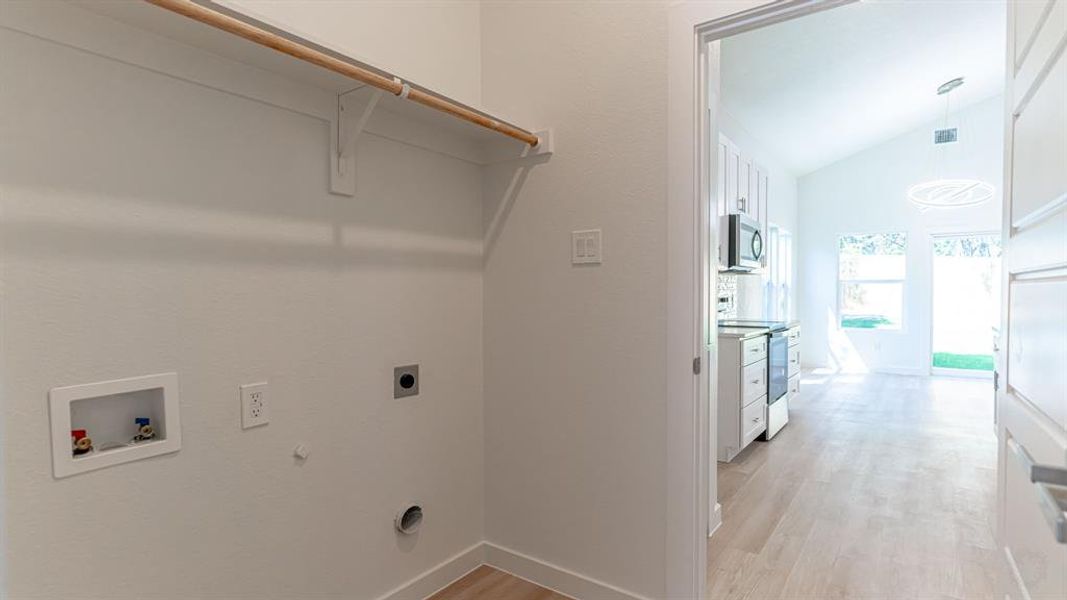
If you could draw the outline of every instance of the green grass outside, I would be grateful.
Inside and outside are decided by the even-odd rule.
[[[871,329],[887,327],[893,325],[892,321],[885,317],[879,316],[845,316],[841,318],[841,328],[848,328]]]
[[[994,371],[994,359],[992,355],[969,354],[958,354],[943,352],[935,352],[933,355],[933,367],[974,370],[990,371]]]

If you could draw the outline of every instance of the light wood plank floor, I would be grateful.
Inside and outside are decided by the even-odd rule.
[[[790,424],[770,443],[755,442],[731,463],[719,465],[719,500],[723,508],[723,525],[709,542],[709,597],[715,599],[974,599],[993,598],[999,558],[993,539],[996,445],[992,421],[993,399],[990,381],[881,375],[821,375],[804,373],[801,395],[791,407]]]
[[[434,595],[429,600],[571,600],[570,598],[493,568],[483,565]]]

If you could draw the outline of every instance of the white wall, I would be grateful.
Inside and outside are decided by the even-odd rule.
[[[753,136],[747,128],[731,114],[727,106],[719,106],[719,130],[764,168],[768,174],[768,224],[777,225],[792,234],[795,254],[799,237],[798,224],[798,203],[797,178],[763,142]],[[769,275],[766,271],[761,273],[736,275],[738,318],[765,318],[765,305],[766,285]],[[795,285],[790,294],[793,308],[797,307],[797,293]],[[721,43],[729,44],[729,39]],[[724,61],[729,56],[724,53]],[[734,56],[731,60],[740,60]]]
[[[481,8],[477,0],[319,0],[215,0],[219,3],[295,33],[475,107],[481,106]]]
[[[371,136],[360,138],[357,198],[328,195],[328,124],[323,121],[0,28],[0,114],[18,116],[0,120],[0,241],[3,449],[5,598],[366,598],[375,597],[483,539],[482,267],[481,174],[475,165]],[[180,373],[184,446],[181,453],[59,480],[51,477],[47,393],[51,387],[168,371]],[[264,428],[241,431],[237,385],[269,380],[273,421]],[[398,539],[391,528],[395,510],[412,498],[425,504],[428,518],[417,539]],[[422,364],[422,393],[417,399],[392,400],[392,367],[412,362]],[[309,445],[312,457],[302,465],[291,456],[297,442]]]
[[[974,208],[921,212],[906,199],[906,188],[929,177],[928,163],[934,123],[852,156],[799,179],[800,261],[801,316],[805,330],[803,356],[807,366],[829,366],[926,374],[930,359],[931,269],[931,234],[951,232],[999,231],[1002,186],[1003,138],[1003,99],[997,96],[959,112],[965,121],[959,135],[966,145],[965,159],[951,162],[950,168],[961,177],[981,179],[994,185],[998,196],[983,205]],[[897,331],[838,329],[836,325],[837,289],[837,242],[842,233],[904,232],[908,235],[907,268],[903,330]]]
[[[487,540],[639,594],[662,598],[665,584],[666,472],[666,185],[666,6],[659,3],[491,3],[483,10],[484,100],[489,109],[502,111],[531,126],[550,124],[558,135],[556,153],[548,163],[532,171],[509,207],[506,223],[487,256],[485,314]],[[602,228],[605,262],[599,266],[570,265],[570,231],[588,228]],[[504,166],[487,194],[487,207],[500,201],[502,182],[521,175]]]
[[[327,196],[326,123],[5,32],[0,109],[20,122],[3,121],[1,151],[2,216],[4,461],[9,597],[134,596],[146,580],[163,596],[373,597],[482,538],[644,597],[664,597],[667,587],[668,518],[668,478],[668,317],[667,4],[663,3],[490,3],[480,6],[484,106],[532,127],[553,126],[558,140],[553,160],[528,171],[499,165],[483,180],[476,167],[369,136],[362,142],[357,199]],[[171,369],[181,372],[186,447],[177,455],[59,481],[50,478],[45,394],[54,385]],[[312,36],[468,101],[457,91],[412,72],[422,63],[388,64],[394,53],[353,34],[343,24]],[[267,378],[272,382],[275,415],[267,429],[239,431],[236,384]],[[569,231],[590,226],[604,229],[606,263],[578,269],[569,264]],[[430,511],[417,543],[397,543],[388,521],[399,502],[415,495]],[[412,360],[423,364],[424,392],[418,404],[388,399],[390,368]],[[311,445],[312,460],[298,466],[289,455],[297,441]],[[753,5],[740,2],[699,9],[717,16]],[[146,531],[155,545],[146,553],[135,543]],[[419,52],[465,55],[451,45]],[[691,382],[688,359],[671,365]]]

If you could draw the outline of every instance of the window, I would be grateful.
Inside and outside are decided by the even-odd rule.
[[[841,328],[866,329],[901,329],[903,321],[903,298],[906,264],[906,233],[882,233],[874,234],[844,235],[839,240],[839,323]]]
[[[793,279],[793,243],[791,233],[775,225],[770,225],[768,231],[768,245],[767,254],[769,267],[767,271],[764,313],[773,320],[787,321],[792,319],[793,315],[792,295]]]

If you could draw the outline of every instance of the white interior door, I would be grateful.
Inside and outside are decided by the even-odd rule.
[[[1067,57],[1067,0],[1017,0],[1009,3],[1006,172],[1004,208],[1005,277],[1001,344],[997,359],[1000,386],[997,396],[999,448],[998,483],[998,537],[1008,563],[1003,596],[1014,600],[1067,599],[1067,421]]]

